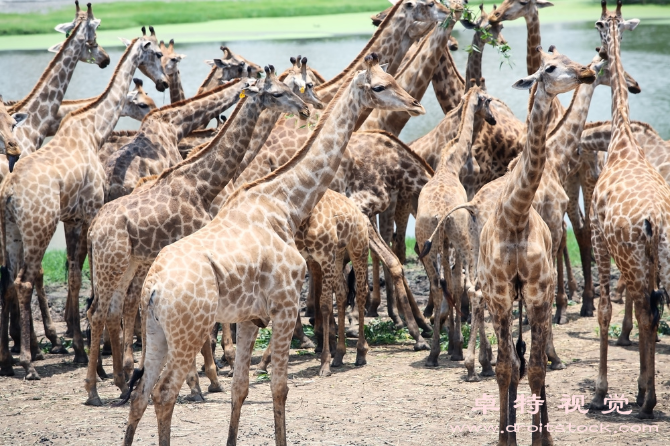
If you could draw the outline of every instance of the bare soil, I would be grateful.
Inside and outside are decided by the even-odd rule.
[[[498,401],[498,389],[495,377],[485,378],[476,383],[466,383],[463,363],[449,360],[445,352],[441,354],[439,368],[424,368],[427,352],[413,352],[412,343],[371,347],[366,367],[354,367],[355,345],[351,339],[344,365],[327,378],[318,378],[319,358],[311,352],[292,350],[289,367],[290,390],[287,405],[288,444],[327,444],[396,445],[443,444],[477,445],[497,443],[498,412],[473,410],[476,401],[486,393]],[[635,402],[639,361],[636,328],[631,335],[631,347],[616,347],[612,338],[609,347],[609,393],[622,394],[630,401],[622,410],[633,411],[629,415],[570,412],[558,407],[564,395],[583,395],[587,406],[592,396],[597,375],[599,347],[596,318],[580,318],[578,304],[569,307],[569,324],[554,327],[555,347],[567,368],[560,371],[548,371],[546,380],[550,422],[563,426],[566,432],[553,432],[553,439],[558,444],[667,445],[670,422],[670,351],[668,338],[662,338],[656,349],[656,381],[657,401],[654,420],[638,421]],[[85,367],[72,364],[72,356],[47,355],[45,360],[35,363],[42,381],[23,381],[23,369],[15,367],[16,377],[0,377],[0,444],[17,445],[40,444],[50,445],[121,444],[129,408],[109,407],[120,394],[110,379],[100,382],[98,389],[106,407],[98,408],[83,406],[86,396],[84,388]],[[187,403],[188,388],[185,384],[173,414],[172,445],[198,445],[221,444],[226,440],[230,413],[230,383],[226,367],[219,373],[226,392],[205,394],[206,403]],[[269,381],[255,377],[252,370],[250,393],[243,409],[239,435],[240,444],[258,445],[273,444],[273,414]],[[157,430],[154,412],[150,405],[139,426],[135,445],[157,445]],[[405,269],[417,298],[425,305],[428,287],[422,268],[411,262]],[[62,315],[64,288],[52,286],[48,291],[52,304],[52,311],[61,335],[65,330]],[[531,435],[524,427],[530,424],[530,414],[519,414],[517,422],[524,425],[517,436],[520,445],[531,444]],[[624,310],[623,305],[614,304],[613,322],[620,324]],[[531,396],[525,377],[520,384],[519,393]],[[111,371],[111,357],[104,357],[106,371]],[[200,377],[203,390],[209,383],[204,375]],[[589,427],[600,432],[576,432]],[[257,350],[253,362],[258,361],[262,352]],[[87,296],[89,292],[85,285],[81,296]],[[39,333],[42,328],[39,322],[35,325]],[[487,333],[494,333],[489,323]]]

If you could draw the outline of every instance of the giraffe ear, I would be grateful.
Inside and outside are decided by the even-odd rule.
[[[389,65],[389,63],[384,63],[386,64],[380,64],[379,67],[385,72],[387,72],[387,69]]]
[[[622,24],[623,30],[627,30],[632,31],[639,25],[640,21],[639,19],[629,19],[631,20],[624,21]]]
[[[123,38],[119,38],[126,47],[128,47],[130,46],[132,42],[130,40]]]
[[[16,113],[12,115],[12,117],[16,123],[13,128],[17,128],[25,123],[27,119],[28,115],[27,113]]]
[[[214,60],[204,60],[204,64],[205,63],[208,65],[213,67],[217,65],[215,64]]]
[[[462,19],[460,22],[465,28],[471,30],[475,28],[476,26],[476,24],[468,20]]]
[[[222,69],[229,68],[233,65],[221,59],[213,59],[213,62],[216,67]]]
[[[540,9],[548,7],[554,6],[554,4],[546,0],[536,0],[536,5],[537,9]]]
[[[94,30],[96,30],[99,26],[101,22],[101,19],[95,19],[90,21],[90,27]]]
[[[68,34],[75,27],[75,23],[73,22],[67,22],[69,23],[64,23],[57,25],[54,29],[59,32],[64,34]]]
[[[64,42],[60,42],[48,48],[48,50],[49,52],[58,53],[62,47],[63,43]]]
[[[537,73],[530,76],[521,79],[516,82],[512,85],[513,88],[518,89],[525,90],[530,89],[537,80],[538,79],[538,75]]]

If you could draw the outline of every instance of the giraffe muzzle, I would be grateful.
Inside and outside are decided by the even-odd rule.
[[[308,108],[304,108],[299,112],[299,116],[304,119],[308,119],[309,118],[311,114]]]
[[[583,69],[579,74],[578,80],[580,84],[592,84],[596,79],[596,75],[595,71],[592,70],[587,68],[588,69]]]
[[[7,155],[9,170],[10,173],[13,172],[14,167],[16,163],[19,159],[19,156],[17,155],[13,155],[7,154]]]

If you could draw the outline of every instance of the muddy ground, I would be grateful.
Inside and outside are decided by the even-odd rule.
[[[475,402],[485,393],[493,396],[497,404],[498,387],[494,377],[484,378],[478,383],[466,383],[463,363],[452,361],[442,352],[439,368],[424,368],[427,352],[413,352],[412,343],[371,347],[366,367],[354,367],[355,343],[350,339],[345,365],[326,378],[318,378],[319,361],[316,355],[292,349],[289,367],[290,388],[287,405],[288,444],[324,444],[399,445],[442,444],[481,445],[497,443],[497,412],[474,410]],[[550,422],[563,427],[566,432],[554,432],[553,438],[559,444],[667,445],[670,424],[670,337],[663,338],[657,345],[656,368],[657,403],[654,420],[640,421],[635,418],[638,408],[635,403],[639,365],[636,329],[632,333],[633,346],[616,347],[612,338],[609,349],[609,386],[611,393],[622,394],[630,401],[622,410],[632,414],[567,413],[560,407],[562,395],[584,395],[587,405],[593,393],[598,364],[597,319],[579,317],[579,305],[569,306],[569,324],[554,327],[555,346],[567,369],[547,372],[547,394]],[[16,368],[16,377],[0,377],[0,444],[17,445],[40,444],[50,445],[121,444],[129,407],[113,408],[108,405],[120,395],[110,379],[100,382],[98,389],[106,407],[96,408],[83,406],[85,367],[74,365],[70,356],[48,355],[36,365],[42,381],[23,381],[23,369]],[[205,395],[206,403],[189,403],[183,398],[190,393],[185,384],[174,412],[172,430],[172,445],[200,445],[221,444],[226,440],[230,413],[229,379],[226,366],[219,374],[226,392]],[[273,414],[269,382],[252,375],[250,393],[243,409],[239,435],[240,444],[256,445],[273,444]],[[157,445],[155,414],[150,406],[139,426],[135,445]],[[406,269],[413,289],[422,306],[427,298],[427,283],[422,270],[412,263]],[[63,287],[49,287],[48,292],[60,333],[64,333],[65,325],[62,319]],[[531,435],[524,426],[518,435],[519,445],[530,444]],[[613,322],[621,324],[623,305],[614,304]],[[528,381],[523,378],[518,393],[529,395]],[[518,423],[530,425],[530,414],[518,414]],[[104,357],[106,371],[111,372],[111,357]],[[201,374],[201,387],[207,389],[208,379]],[[589,428],[599,433],[576,432]],[[254,361],[259,361],[261,351],[256,351]],[[489,321],[486,331],[493,333]],[[89,295],[86,286],[81,295]]]

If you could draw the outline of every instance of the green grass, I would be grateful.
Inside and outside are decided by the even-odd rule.
[[[63,284],[67,282],[67,275],[66,262],[67,258],[65,250],[52,250],[46,252],[42,262],[42,266],[44,271],[44,280],[45,284]],[[86,258],[83,269],[83,276],[90,280],[88,261]]]
[[[186,3],[182,2],[127,2],[95,4],[93,8],[96,18],[103,19],[99,30],[113,30],[151,25],[193,23],[204,22],[213,20],[247,18],[307,16],[375,11],[380,11],[390,6],[386,0],[268,0],[247,0],[243,1],[225,1],[215,2],[195,1]],[[69,4],[64,8],[44,13],[10,14],[0,14],[0,35],[12,35],[52,33],[56,24],[73,21],[74,13],[74,6]]]

